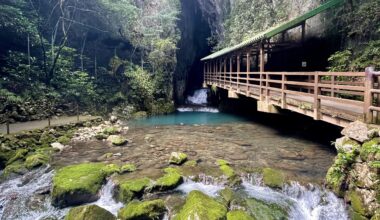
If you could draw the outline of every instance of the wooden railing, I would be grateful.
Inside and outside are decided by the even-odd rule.
[[[343,126],[352,121],[360,119],[368,122],[373,123],[380,109],[377,105],[380,101],[378,98],[380,94],[377,77],[380,73],[374,72],[374,68],[367,68],[366,72],[260,72],[227,72],[225,67],[223,71],[205,71],[204,80],[206,84],[215,86],[233,91],[239,94],[247,96],[287,109],[311,116],[317,120],[323,120],[335,124]]]

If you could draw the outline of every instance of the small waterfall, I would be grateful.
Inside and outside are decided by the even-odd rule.
[[[105,186],[104,185],[100,193],[100,199],[93,203],[91,203],[99,206],[107,210],[116,216],[117,216],[117,212],[124,206],[123,203],[115,201],[113,198],[113,193],[112,193],[115,186],[114,182],[111,180],[109,180]]]
[[[212,197],[216,197],[217,196],[219,191],[225,188],[226,187],[222,184],[218,184],[214,183],[213,182],[210,178],[203,178],[204,181],[196,182],[188,178],[186,179],[185,179],[184,183],[177,187],[176,190],[181,192],[185,194],[189,194],[192,191],[197,190],[202,192]]]
[[[188,96],[187,101],[189,104],[198,105],[207,105],[208,101],[207,102],[208,94],[208,89],[199,89],[194,92],[193,96]]]

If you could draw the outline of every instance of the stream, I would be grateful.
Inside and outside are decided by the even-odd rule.
[[[180,151],[189,155],[190,159],[198,161],[198,167],[190,171],[189,176],[196,175],[202,176],[195,181],[191,178],[186,178],[183,184],[161,196],[176,195],[184,199],[188,193],[194,190],[199,190],[212,197],[219,197],[219,192],[227,186],[213,175],[216,159],[223,159],[228,160],[236,171],[243,171],[247,174],[241,176],[243,184],[233,189],[240,199],[246,201],[258,200],[270,204],[274,204],[286,211],[289,219],[300,220],[323,220],[348,219],[347,208],[343,201],[321,186],[327,170],[331,165],[336,154],[331,145],[317,136],[325,134],[314,134],[315,139],[305,137],[304,133],[300,132],[297,123],[285,127],[286,120],[275,116],[266,116],[260,115],[256,118],[251,118],[223,113],[219,113],[213,108],[206,106],[207,100],[204,89],[188,99],[193,104],[201,104],[198,108],[190,107],[184,110],[180,109],[174,114],[154,117],[126,123],[130,128],[127,135],[130,142],[127,147],[111,147],[101,141],[92,140],[87,142],[77,142],[72,144],[72,148],[54,155],[52,166],[43,167],[16,178],[0,184],[0,219],[63,219],[69,208],[63,209],[54,208],[51,204],[49,193],[55,168],[75,163],[91,162],[134,163],[139,169],[135,172],[127,175],[130,179],[144,176],[154,179],[161,175],[161,170],[167,166],[168,155],[174,151]],[[251,174],[249,170],[256,167],[270,167],[280,169],[293,180],[280,189],[272,189],[263,185],[261,176],[257,174]],[[100,192],[100,199],[93,203],[106,209],[116,215],[118,210],[123,207],[122,203],[117,202],[113,199],[112,192],[115,185],[112,179],[109,179]],[[259,219],[271,219],[253,207],[247,211]],[[106,159],[101,157],[106,153],[113,153],[114,157]],[[262,122],[269,118],[276,122],[266,124]]]

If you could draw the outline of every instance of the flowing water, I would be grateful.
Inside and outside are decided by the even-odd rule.
[[[58,209],[53,207],[49,196],[54,168],[75,163],[90,162],[105,162],[122,164],[126,162],[134,163],[139,168],[136,172],[128,174],[127,178],[138,178],[145,176],[154,179],[162,175],[162,169],[167,167],[168,157],[173,150],[188,153],[189,159],[198,161],[198,166],[189,170],[189,176],[198,175],[197,182],[188,177],[183,184],[168,194],[177,195],[184,199],[186,195],[193,190],[199,190],[212,197],[218,197],[220,191],[226,187],[225,183],[217,178],[219,169],[215,164],[216,159],[224,159],[230,161],[233,167],[238,173],[242,173],[243,184],[234,190],[240,198],[247,201],[254,199],[269,204],[275,204],[286,211],[289,219],[303,219],[308,220],[321,219],[347,219],[347,212],[343,201],[321,186],[322,181],[336,154],[328,142],[335,138],[328,135],[328,126],[323,131],[307,128],[313,124],[307,120],[299,120],[280,116],[255,113],[254,117],[246,117],[217,112],[204,105],[204,94],[208,92],[203,90],[187,100],[203,106],[193,106],[189,109],[180,109],[174,114],[150,118],[126,123],[130,128],[127,134],[129,141],[128,147],[113,147],[102,141],[94,141],[73,143],[72,148],[54,155],[52,167],[44,167],[31,172],[25,175],[0,184],[0,219],[62,219],[70,208]],[[260,167],[270,167],[280,169],[293,181],[285,186],[282,190],[276,190],[263,186],[260,175],[247,175],[251,170]],[[93,203],[106,209],[115,215],[123,205],[112,198],[114,183],[109,179],[100,192],[100,199]],[[266,219],[260,211],[253,208],[246,207],[247,211],[256,212],[258,219]],[[113,153],[114,157],[108,158],[101,157],[107,153]],[[238,206],[232,206],[236,208],[243,208]]]

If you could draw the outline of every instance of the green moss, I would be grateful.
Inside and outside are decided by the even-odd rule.
[[[90,205],[86,206],[81,206],[70,209],[70,210],[67,215],[66,214],[65,220],[116,220],[116,218],[113,214],[106,210],[96,205]]]
[[[10,159],[9,160],[7,163],[7,165],[11,164],[16,161],[19,160],[24,160],[26,155],[28,154],[28,150],[26,149],[19,149],[15,152],[14,156]]]
[[[255,220],[255,218],[251,216],[246,212],[241,210],[234,210],[236,211],[231,211],[227,213],[227,220]]]
[[[165,204],[163,200],[159,199],[156,200],[140,202],[138,201],[134,201],[130,203],[119,211],[118,216],[119,219],[124,220],[128,220],[149,219],[161,219],[164,214],[165,214],[166,210]]]
[[[185,162],[184,166],[190,167],[194,167],[197,166],[197,161],[195,160],[192,160]]]
[[[282,172],[281,171],[269,168],[264,168],[263,171],[263,178],[264,184],[270,187],[276,188],[280,188],[283,186],[285,179],[285,178]]]
[[[148,113],[144,111],[138,111],[140,112],[133,113],[131,117],[133,118],[131,119],[137,119],[146,118],[148,117]]]
[[[70,142],[71,140],[72,139],[67,136],[60,136],[57,141],[58,142],[64,145],[68,145]]]
[[[369,165],[371,168],[380,169],[380,161],[371,161],[369,164]]]
[[[352,210],[350,210],[350,218],[353,220],[368,220],[368,218],[364,216],[363,216],[360,214]]]
[[[233,200],[234,196],[234,193],[230,188],[226,188],[222,190],[219,193],[220,197],[223,199],[223,203],[227,206],[229,206],[230,202]]]
[[[248,207],[247,208],[248,213],[256,219],[277,220],[279,220],[288,219],[288,215],[287,211],[278,205],[273,203],[267,203],[256,199],[250,198],[252,199],[246,199],[244,204]]]
[[[371,217],[371,220],[380,220],[380,209],[378,209],[374,212],[376,213]]]
[[[155,184],[153,188],[156,190],[160,190],[160,191],[164,190],[168,190],[173,189],[179,185],[183,182],[183,179],[178,170],[173,168],[167,168],[163,170],[166,174],[162,177],[156,180]]]
[[[228,162],[228,161],[220,159],[219,158],[216,162],[218,166],[229,165],[231,164]]]
[[[96,134],[95,137],[96,139],[101,140],[107,139],[109,136],[109,135],[102,133],[104,132],[100,132]]]
[[[26,158],[25,163],[26,168],[31,169],[47,164],[49,160],[49,156],[45,155],[47,154],[40,153],[36,153],[36,154],[31,155]]]
[[[234,177],[236,175],[234,170],[228,165],[222,165],[221,164],[220,169],[223,173],[223,174],[229,178]]]
[[[3,171],[2,178],[7,178],[12,174],[23,174],[27,172],[27,170],[24,163],[23,162],[18,160],[19,161],[16,161],[11,164],[7,165]]]
[[[180,212],[174,217],[174,220],[192,219],[203,220],[222,220],[226,219],[227,209],[224,205],[220,203],[208,196],[199,191],[195,190],[195,191],[190,192],[186,200],[185,204],[182,208]]]
[[[100,189],[105,180],[107,174],[102,170],[106,165],[99,163],[85,163],[83,164],[73,165],[62,168],[58,170],[53,178],[53,188],[52,193],[53,203],[55,206],[64,207],[71,205],[77,205],[82,204],[86,202],[90,202],[94,201],[98,198],[97,193]]]
[[[364,143],[360,152],[360,156],[363,161],[365,161],[373,159],[379,159],[380,155],[380,138],[375,138],[370,141]]]
[[[333,166],[329,168],[329,169],[326,176],[326,182],[330,189],[331,188],[338,196],[342,197],[344,196],[344,192],[342,188],[346,178],[346,176],[339,167]]]
[[[136,167],[134,164],[128,164],[130,163],[123,165],[121,168],[121,173],[133,172],[136,171],[137,168]]]
[[[119,166],[115,164],[109,164],[105,166],[102,169],[103,172],[108,176],[109,176],[115,173],[120,173],[120,166]]]
[[[361,215],[365,216],[367,213],[366,214],[366,209],[363,203],[362,199],[359,194],[355,191],[350,191],[349,194],[349,200],[351,201],[351,205],[354,211],[360,214]]]
[[[171,164],[181,165],[183,163],[187,160],[187,155],[184,153],[172,152],[170,157],[169,162]]]
[[[119,133],[118,129],[115,127],[108,127],[103,130],[103,134],[108,135],[114,135]]]
[[[147,178],[143,178],[141,179],[129,180],[124,182],[117,187],[117,197],[119,201],[121,201],[125,203],[130,202],[132,199],[141,197],[143,192],[150,184],[151,180]]]

